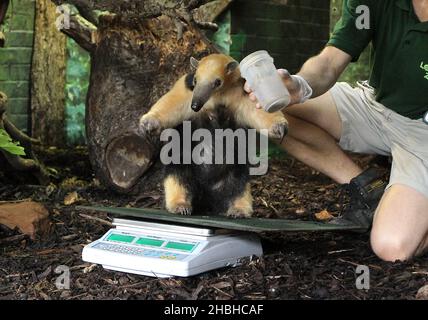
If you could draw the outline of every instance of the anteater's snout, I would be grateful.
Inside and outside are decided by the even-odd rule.
[[[191,107],[191,108],[194,112],[198,112],[202,109],[203,105],[202,103],[194,102],[192,102]]]

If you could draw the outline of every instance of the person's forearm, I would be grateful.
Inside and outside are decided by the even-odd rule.
[[[337,81],[341,74],[348,64],[350,60],[350,57],[342,56],[342,54],[337,55],[335,48],[326,48],[323,52],[307,61],[303,66],[298,75],[302,76],[309,84],[313,90],[312,99],[327,92]]]
[[[328,64],[328,59],[319,55],[308,60],[303,66],[298,75],[302,76],[309,84],[313,91],[312,98],[318,97],[328,91],[336,82],[340,75],[337,71]]]

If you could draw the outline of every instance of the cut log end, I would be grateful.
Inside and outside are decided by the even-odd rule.
[[[119,189],[125,191],[130,190],[150,167],[153,162],[153,158],[156,152],[156,148],[148,140],[134,134],[129,134],[115,139],[108,145],[106,153],[106,162],[111,181]]]

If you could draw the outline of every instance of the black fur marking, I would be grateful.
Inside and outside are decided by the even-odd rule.
[[[192,211],[196,214],[209,214],[207,215],[226,213],[232,202],[239,197],[245,192],[246,185],[250,180],[248,164],[237,164],[238,156],[238,148],[235,144],[235,164],[225,164],[225,159],[223,164],[199,165],[192,164],[172,164],[164,166],[165,172],[165,176],[173,175],[183,184],[190,194],[192,199]],[[242,127],[237,125],[232,114],[231,115],[227,107],[220,105],[216,107],[214,112],[200,112],[197,117],[193,118],[191,122],[192,126],[192,134],[196,129],[203,128],[208,129],[213,134],[216,129],[230,129],[235,130]],[[183,128],[180,124],[176,129],[180,132],[182,138]],[[192,151],[195,146],[200,142],[192,142]],[[183,155],[181,153],[181,163],[183,159]],[[213,153],[217,152],[214,147]]]
[[[190,90],[191,91],[195,90],[194,89],[194,78],[195,74],[194,73],[190,73],[186,75],[185,82],[186,88]]]

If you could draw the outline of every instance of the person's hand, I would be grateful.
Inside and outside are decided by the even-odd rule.
[[[303,103],[307,100],[312,96],[312,90],[308,83],[301,76],[295,75],[291,75],[287,70],[283,69],[277,69],[278,72],[282,79],[290,94],[291,99],[289,105],[297,104],[299,103]],[[262,108],[262,106],[257,102],[257,98],[247,82],[246,82],[244,86],[244,90],[249,93],[249,97],[251,101],[256,102],[256,108]]]

